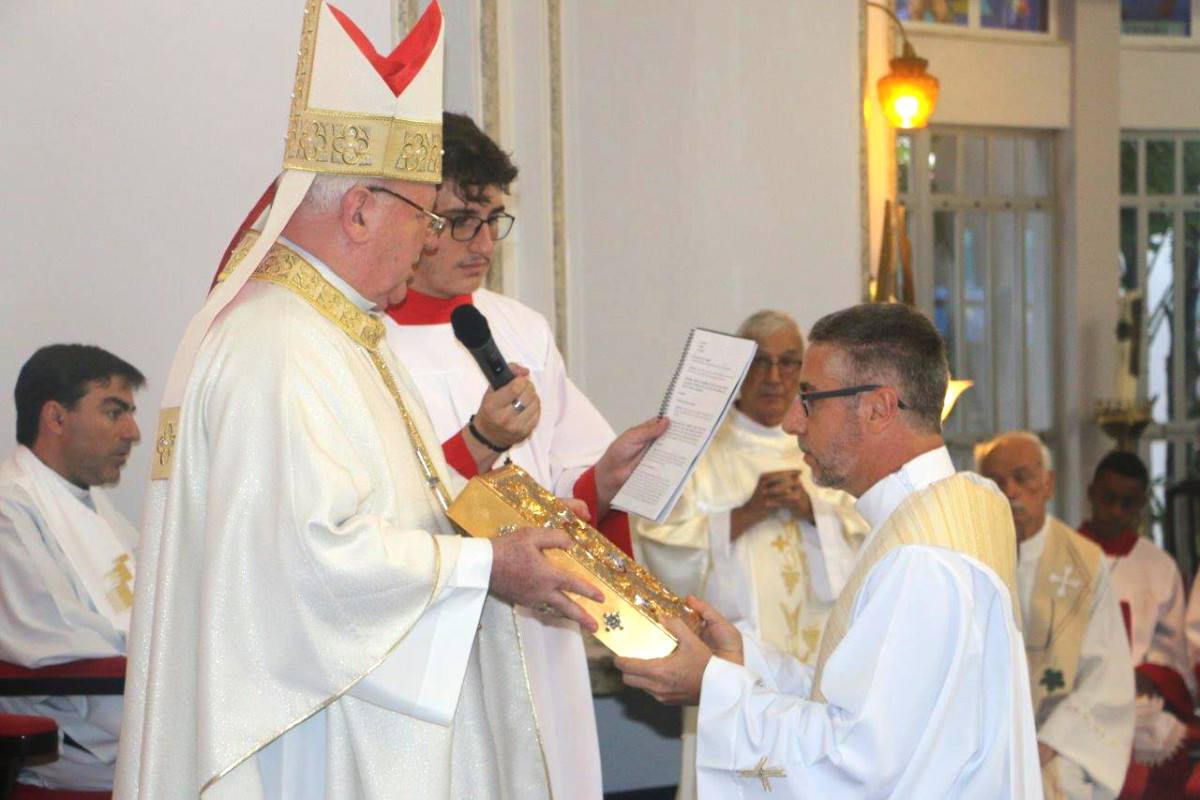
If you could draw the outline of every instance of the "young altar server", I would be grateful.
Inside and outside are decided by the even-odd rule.
[[[482,288],[498,242],[510,233],[516,220],[506,207],[506,195],[518,172],[510,157],[467,116],[447,112],[443,118],[443,177],[434,209],[448,220],[447,230],[423,252],[404,301],[389,308],[384,321],[388,342],[409,371],[425,404],[455,485],[509,459],[557,494],[586,502],[593,524],[626,552],[631,552],[628,516],[608,505],[633,468],[635,458],[667,425],[656,418],[614,439],[610,426],[570,379],[548,322],[541,314],[516,300]],[[543,732],[543,743],[556,798],[601,798],[602,792],[599,746],[584,644],[575,622],[523,608],[517,611],[533,700]],[[456,338],[449,320],[453,310],[471,304],[484,315],[500,353],[512,363],[515,380],[493,391],[470,353]]]
[[[1174,559],[1147,537],[1139,535],[1142,514],[1148,501],[1149,473],[1136,454],[1113,450],[1098,463],[1087,493],[1092,516],[1078,530],[1103,549],[1113,585],[1126,621],[1131,656],[1135,671],[1137,715],[1134,754],[1123,793],[1124,797],[1171,798],[1183,795],[1191,771],[1185,740],[1187,724],[1193,720],[1194,703],[1185,632],[1185,595],[1181,575]]]

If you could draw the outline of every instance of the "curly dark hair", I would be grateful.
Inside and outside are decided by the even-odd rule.
[[[443,116],[443,150],[442,167],[443,181],[454,180],[460,198],[468,202],[481,202],[486,187],[495,186],[506,194],[518,174],[518,169],[507,154],[466,115],[446,111]]]
[[[40,348],[23,365],[18,376],[14,393],[17,416],[16,437],[19,444],[32,448],[37,438],[40,415],[45,404],[53,400],[70,410],[89,390],[89,385],[94,383],[106,386],[114,377],[123,379],[131,389],[140,389],[145,383],[145,377],[138,369],[111,353],[96,346],[76,344],[56,344]]]

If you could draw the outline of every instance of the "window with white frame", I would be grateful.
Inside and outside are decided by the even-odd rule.
[[[1151,401],[1152,422],[1141,441],[1152,479],[1151,515],[1158,540],[1165,489],[1194,473],[1197,461],[1196,436],[1200,426],[1200,360],[1196,351],[1200,343],[1200,132],[1183,133],[1123,132],[1120,148],[1120,290],[1123,296],[1140,295],[1142,311],[1139,344],[1139,399]]]
[[[1006,429],[1030,429],[1053,438],[1055,329],[1053,325],[1054,139],[1050,132],[938,127],[897,135],[898,202],[905,210],[905,229],[910,240],[917,305],[931,315],[949,345],[952,377],[975,380],[975,386],[964,394],[946,424],[945,435],[959,466],[970,465],[972,444]]]
[[[1053,33],[1051,7],[1053,0],[896,0],[895,11],[900,20],[913,23],[918,30],[923,27],[952,29],[956,27],[961,30],[994,32],[1001,31],[1033,33]]]

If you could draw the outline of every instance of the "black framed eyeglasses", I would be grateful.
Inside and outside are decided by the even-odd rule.
[[[469,242],[475,238],[485,223],[488,225],[491,237],[495,241],[504,239],[511,231],[515,222],[515,217],[507,213],[501,212],[492,215],[485,219],[472,215],[449,217],[450,234],[453,239],[462,242]]]
[[[386,188],[381,186],[367,186],[368,191],[375,192],[382,192],[398,199],[424,214],[429,220],[430,229],[434,234],[439,234],[447,227],[449,220],[426,209],[420,205],[404,196]]]
[[[818,400],[832,398],[854,396],[864,392],[871,391],[883,388],[882,384],[868,384],[832,390],[815,392],[799,392],[799,399],[806,416],[811,416],[811,402]],[[908,410],[906,404],[898,398],[897,405],[901,410]]]

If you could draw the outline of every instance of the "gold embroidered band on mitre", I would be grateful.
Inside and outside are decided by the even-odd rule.
[[[1020,628],[1020,611],[1016,585],[1016,538],[1010,507],[1003,497],[960,473],[934,483],[906,499],[887,519],[859,555],[854,568],[831,613],[821,638],[813,682],[812,699],[822,702],[827,701],[821,690],[821,680],[826,662],[846,634],[857,595],[875,566],[894,550],[904,546],[917,545],[940,547],[974,558],[994,571],[1008,589],[1015,619]]]
[[[432,183],[441,183],[442,135],[441,120],[430,122],[308,108],[320,13],[320,0],[306,0],[300,45],[293,87],[283,164],[284,168],[331,174],[369,176]]]
[[[283,166],[287,168],[339,175],[370,176],[429,183],[441,183],[442,127],[440,122],[426,122],[312,109],[306,109],[292,119],[289,128]]]
[[[1039,560],[1031,598],[1029,619],[1025,621],[1025,643],[1035,715],[1047,696],[1057,693],[1070,693],[1074,687],[1083,640],[1091,615],[1092,598],[1103,554],[1101,549],[1053,517],[1048,517],[1046,537]]]

